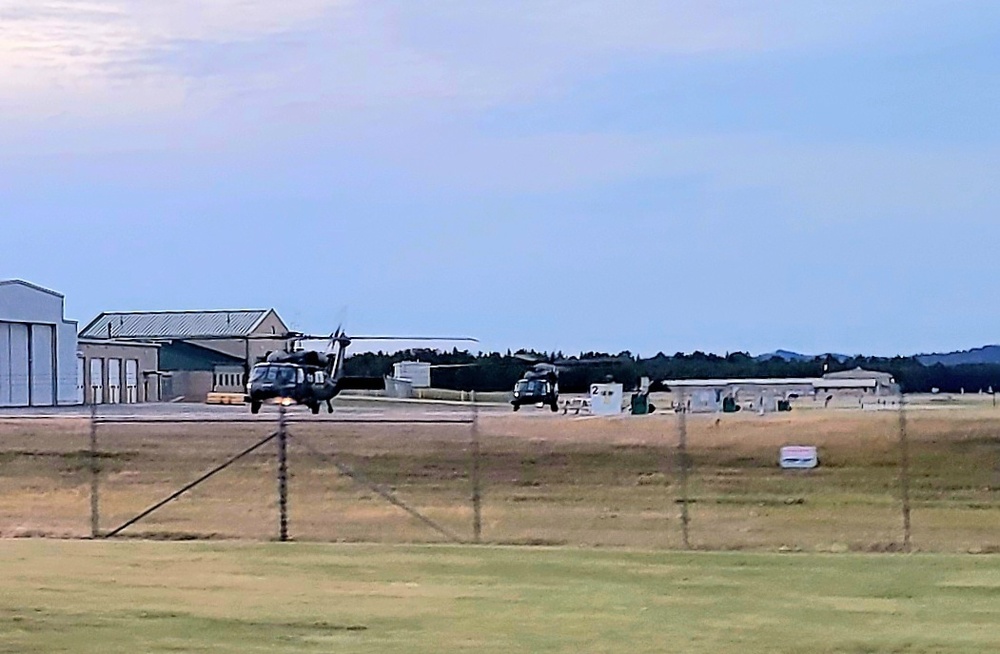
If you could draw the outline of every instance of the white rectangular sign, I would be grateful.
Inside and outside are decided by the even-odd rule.
[[[818,466],[818,459],[817,448],[814,446],[786,446],[781,448],[780,453],[780,466],[783,468],[806,469],[814,468]]]
[[[622,410],[623,392],[623,384],[607,383],[605,384],[592,384],[590,388],[590,393],[591,413],[595,415],[616,415],[621,414]]]

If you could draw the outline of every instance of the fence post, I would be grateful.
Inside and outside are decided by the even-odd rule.
[[[473,391],[472,402],[471,446],[472,452],[472,468],[471,472],[473,517],[473,541],[477,544],[481,543],[481,491],[480,468],[480,444],[478,418],[479,414]]]
[[[96,404],[91,403],[90,412],[89,446],[90,480],[90,511],[91,537],[95,539],[100,537],[99,520],[99,464],[98,457]]]
[[[286,542],[288,538],[287,493],[287,434],[286,409],[283,404],[279,404],[278,431],[277,437],[278,449],[279,530],[279,538],[280,542]]]
[[[680,389],[677,409],[678,421],[678,458],[681,513],[682,539],[684,549],[691,549],[689,537],[688,480],[687,429],[686,412],[687,414],[686,395],[684,391]]]
[[[911,552],[911,508],[910,503],[909,452],[907,423],[905,407],[905,396],[900,391],[899,402],[899,434],[900,456],[900,486],[902,506],[903,528],[904,543],[903,548],[905,552]]]

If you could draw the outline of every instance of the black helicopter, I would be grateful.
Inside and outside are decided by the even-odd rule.
[[[251,413],[257,414],[264,402],[275,400],[285,405],[300,404],[308,407],[313,414],[318,414],[321,404],[325,403],[329,413],[333,412],[332,399],[342,391],[350,389],[381,389],[385,385],[382,378],[344,376],[343,371],[346,350],[353,340],[339,327],[330,337],[326,353],[312,350],[278,351],[269,353],[263,361],[254,365],[250,372],[245,400],[250,406]],[[476,340],[467,338],[381,337],[355,337],[360,340]],[[318,340],[324,337],[295,334],[291,340],[296,343],[306,340]]]
[[[527,371],[524,375],[515,385],[511,402],[514,412],[518,411],[522,405],[536,405],[549,406],[552,412],[558,411],[558,370],[554,365],[545,363],[537,363],[531,370]]]
[[[514,353],[515,357],[532,364],[532,368],[525,372],[522,378],[515,383],[511,403],[515,412],[525,405],[549,406],[552,412],[558,412],[559,387],[558,382],[560,370],[573,366],[620,362],[612,357],[558,359],[527,352]]]

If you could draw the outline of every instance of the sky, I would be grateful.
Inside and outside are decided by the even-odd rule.
[[[426,2],[366,0],[0,0],[0,278],[23,278],[65,294],[67,317],[86,323],[102,311],[273,307],[296,330],[326,333],[343,321],[348,333],[476,336],[485,349],[532,348],[553,351],[710,352],[791,350],[889,355],[962,349],[1000,341],[1000,214],[1000,4],[992,0],[607,0],[430,0]]]

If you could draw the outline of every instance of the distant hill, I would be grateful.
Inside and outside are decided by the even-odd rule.
[[[829,353],[820,355],[809,355],[780,349],[773,352],[759,355],[753,358],[758,361],[765,361],[776,357],[791,362],[806,362],[814,360],[817,357],[824,357],[829,356],[840,362],[846,361],[852,357],[846,355]]]
[[[1000,364],[1000,345],[988,345],[983,347],[947,353],[921,354],[916,357],[919,362],[927,366],[935,365],[939,363],[946,366],[954,366],[966,364]]]

